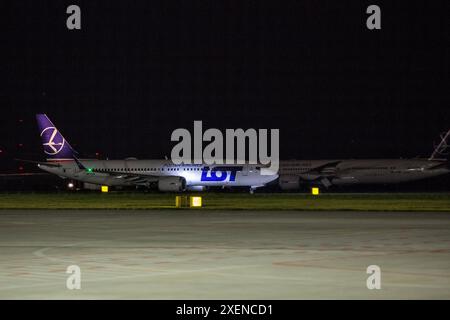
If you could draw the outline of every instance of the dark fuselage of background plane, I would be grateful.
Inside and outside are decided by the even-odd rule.
[[[409,159],[352,159],[350,160],[295,160],[281,161],[279,174],[280,178],[280,185],[283,189],[283,180],[288,186],[289,182],[295,185],[297,176],[300,179],[298,183],[322,183],[325,178],[332,185],[378,184],[388,184],[406,182],[439,176],[450,172],[449,166],[447,160]],[[320,168],[320,170],[315,170],[315,168]]]

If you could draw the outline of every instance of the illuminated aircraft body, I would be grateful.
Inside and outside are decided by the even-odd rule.
[[[45,114],[38,114],[36,116],[44,150],[47,156],[47,162],[36,162],[39,168],[43,170],[61,177],[97,185],[114,186],[136,186],[157,187],[160,191],[177,192],[188,190],[202,190],[208,187],[249,187],[251,192],[256,188],[261,187],[274,180],[278,177],[276,172],[270,175],[261,175],[261,166],[248,164],[239,165],[197,164],[175,164],[168,160],[138,160],[134,158],[117,160],[78,159],[77,154]]]

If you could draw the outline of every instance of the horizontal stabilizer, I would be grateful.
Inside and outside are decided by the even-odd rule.
[[[26,163],[30,163],[42,165],[53,167],[59,167],[62,166],[58,163],[51,162],[37,161],[21,159],[15,159],[13,160]]]
[[[442,133],[440,136],[441,140],[439,144],[435,147],[435,149],[429,159],[430,160],[434,160],[438,158],[443,158],[448,159],[449,155],[448,151],[449,147],[448,140],[450,136],[450,131],[449,129],[446,133]]]

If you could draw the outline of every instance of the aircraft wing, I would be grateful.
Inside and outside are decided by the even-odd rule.
[[[88,170],[79,160],[79,159],[74,156],[75,161],[80,170],[87,170],[88,172],[106,174],[120,180],[128,182],[135,185],[142,185],[146,186],[150,183],[154,183],[159,180],[160,176],[154,175],[143,174],[131,172],[118,172],[109,170],[92,168]]]
[[[154,175],[150,175],[128,172],[123,172],[107,171],[96,169],[90,169],[90,172],[98,173],[107,174],[119,180],[126,181],[133,184],[138,185],[148,185],[149,183],[153,183],[158,181],[160,177],[161,176]]]
[[[304,173],[302,174],[311,175],[316,175],[320,177],[323,177],[334,176],[336,172],[336,166],[342,161],[338,160],[340,161],[335,161],[329,162],[317,167],[312,168]]]
[[[331,161],[333,162],[324,163],[326,164],[314,168],[301,174],[300,173],[300,178],[307,181],[316,181],[318,180],[327,188],[332,185],[330,179],[336,176],[336,166],[342,161]]]

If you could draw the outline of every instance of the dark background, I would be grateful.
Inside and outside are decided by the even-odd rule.
[[[15,157],[39,160],[44,158],[34,118],[36,112],[45,112],[75,148],[85,157],[118,158],[133,156],[140,158],[164,158],[174,146],[169,137],[174,129],[182,127],[192,130],[194,120],[203,120],[204,128],[280,128],[281,159],[368,158],[429,156],[440,133],[450,128],[449,58],[450,54],[450,1],[241,1],[56,1],[9,1],[1,12],[2,27],[0,106],[0,172],[16,171],[19,165],[10,160]],[[366,29],[366,7],[371,4],[380,5],[382,13],[382,30]],[[69,31],[66,27],[66,7],[71,4],[80,5],[82,30]]]

